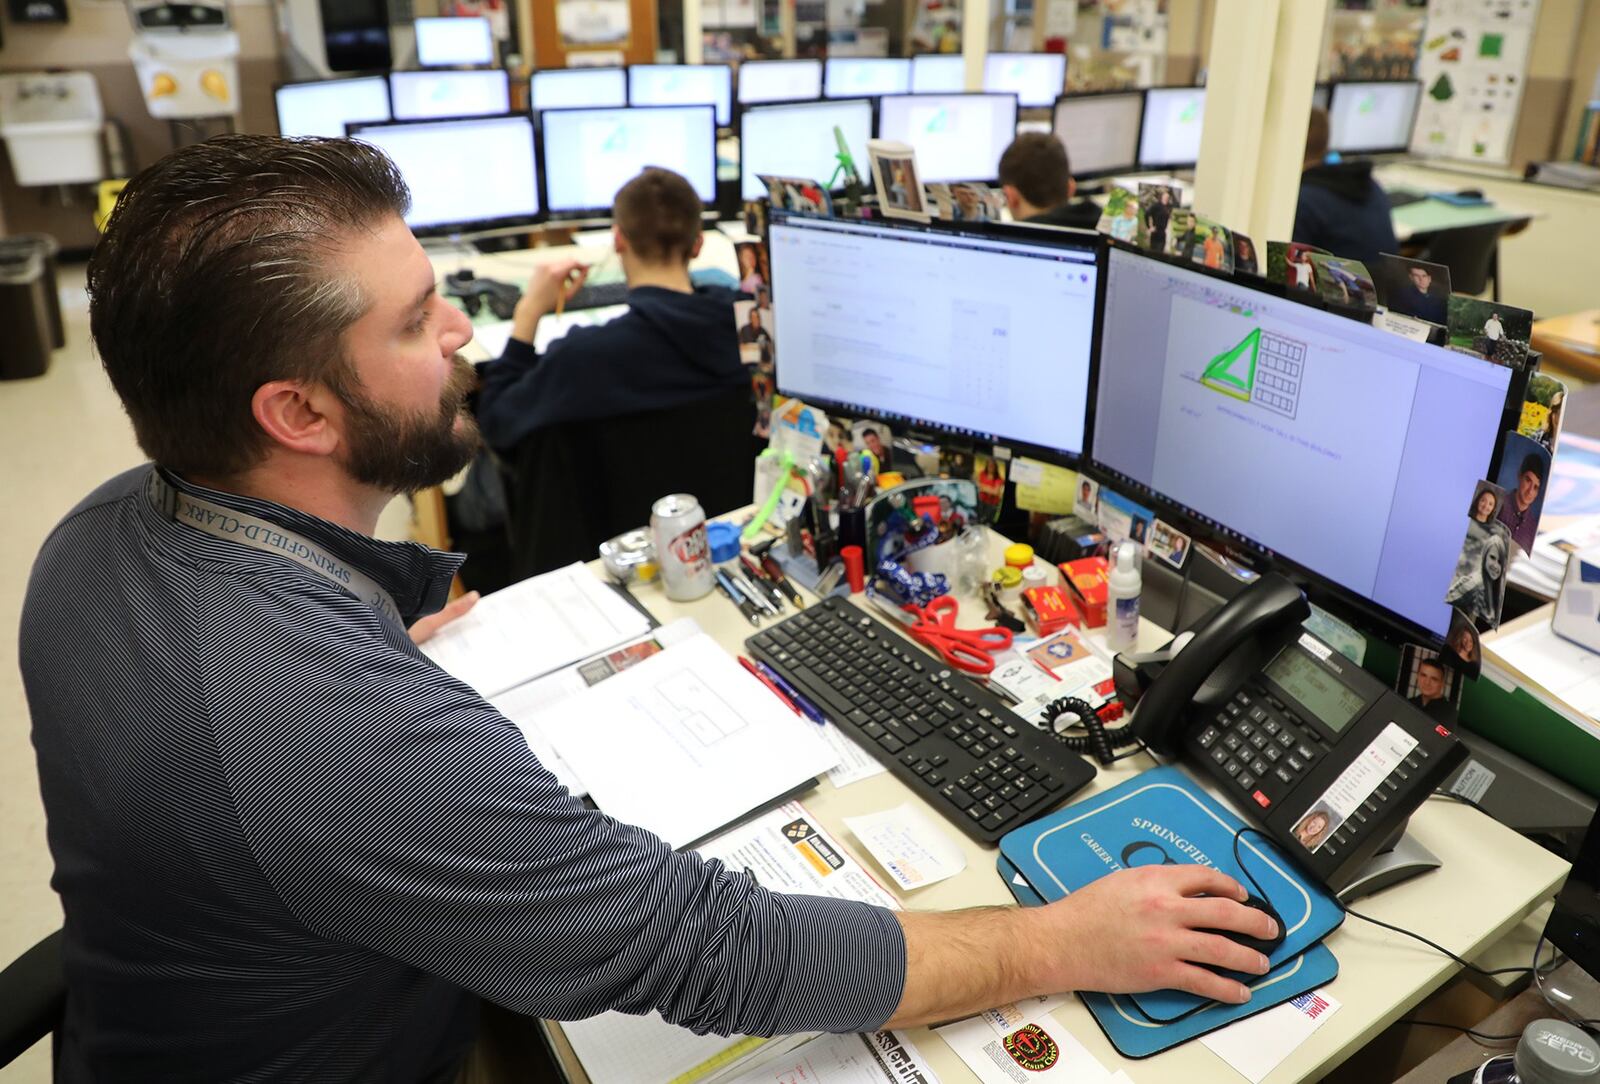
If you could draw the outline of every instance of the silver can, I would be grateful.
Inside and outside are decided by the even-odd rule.
[[[650,526],[663,587],[668,598],[677,601],[690,601],[707,595],[714,587],[710,549],[707,536],[705,514],[698,500],[690,494],[673,494],[660,499],[653,505]]]

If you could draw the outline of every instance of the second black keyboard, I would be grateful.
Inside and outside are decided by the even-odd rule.
[[[1044,814],[1094,778],[1096,769],[1053,737],[1015,714],[995,695],[844,600],[830,598],[747,639],[749,653],[776,670],[853,739],[972,838],[991,845],[1009,831]]]

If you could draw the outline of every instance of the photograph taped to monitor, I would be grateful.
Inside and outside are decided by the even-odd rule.
[[[1460,671],[1444,663],[1434,649],[1416,644],[1404,644],[1401,649],[1401,659],[1395,690],[1436,723],[1454,727],[1457,721],[1457,711],[1465,679]]]
[[[926,186],[928,198],[936,216],[943,221],[977,223],[1001,221],[1005,201],[1001,193],[987,185],[974,182],[933,183]]]
[[[1476,679],[1481,671],[1482,659],[1481,638],[1473,620],[1459,608],[1454,608],[1446,639],[1446,649],[1441,654],[1441,660],[1458,670],[1468,678]]]
[[[1379,302],[1391,310],[1435,325],[1446,325],[1448,318],[1448,304],[1451,293],[1450,272],[1448,266],[1382,253],[1373,272]]]
[[[1192,262],[1213,270],[1231,274],[1235,265],[1232,233],[1218,222],[1202,217],[1196,216],[1185,244],[1188,259]]]
[[[869,140],[867,146],[879,207],[884,217],[926,222],[932,218],[927,209],[927,202],[916,166],[914,148],[902,142],[883,140]]]
[[[1331,304],[1347,308],[1374,309],[1377,303],[1376,289],[1367,268],[1359,261],[1320,254],[1311,254],[1317,292],[1323,299]]]
[[[1541,373],[1530,374],[1517,431],[1520,435],[1531,438],[1553,454],[1556,448],[1567,391],[1566,385],[1561,381]]]
[[[1192,543],[1191,538],[1160,519],[1156,519],[1152,525],[1147,552],[1172,568],[1181,570],[1189,554]]]
[[[1533,317],[1529,310],[1453,293],[1448,300],[1447,313],[1449,344],[1511,367],[1520,367],[1526,364]]]
[[[1127,244],[1139,244],[1142,218],[1139,196],[1134,192],[1124,187],[1115,187],[1111,190],[1096,226],[1097,231]]]
[[[827,217],[835,217],[831,197],[825,188],[816,180],[807,178],[786,177],[758,174],[757,179],[766,187],[772,207],[796,213]]]
[[[1260,275],[1260,263],[1253,240],[1247,235],[1233,231],[1233,258],[1235,271],[1255,276]]]
[[[1510,529],[1499,517],[1510,496],[1505,489],[1485,479],[1476,485],[1468,511],[1465,536],[1455,570],[1443,601],[1465,613],[1478,628],[1495,628],[1500,624],[1508,569],[1514,544]]]
[[[1509,494],[1499,513],[1499,518],[1510,530],[1513,543],[1525,553],[1531,553],[1551,475],[1551,454],[1543,445],[1518,433],[1506,433],[1500,464],[1495,476],[1495,483]]]
[[[1181,198],[1179,189],[1175,186],[1141,182],[1138,191],[1140,217],[1138,244],[1149,251],[1165,253],[1168,249],[1169,241],[1169,229],[1173,212],[1179,209]]]
[[[1098,503],[1099,487],[1098,483],[1080,473],[1074,496],[1073,513],[1088,523],[1098,525]]]
[[[770,307],[769,299],[771,278],[770,263],[765,242],[758,240],[736,242],[734,246],[739,275],[738,290],[748,295],[764,307]]]
[[[1004,496],[1009,463],[990,454],[979,452],[975,455],[974,481],[977,485],[981,516],[984,522],[992,524],[998,520]]]

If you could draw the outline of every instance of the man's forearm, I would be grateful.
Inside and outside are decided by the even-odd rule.
[[[1046,992],[1037,988],[1038,978],[1023,957],[1029,943],[1029,914],[1015,907],[983,907],[951,912],[896,912],[906,939],[907,976],[901,1002],[886,1026],[894,1028],[912,1027],[961,1018],[989,1008]]]

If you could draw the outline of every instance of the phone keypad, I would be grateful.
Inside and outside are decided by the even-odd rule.
[[[1293,710],[1263,686],[1251,682],[1239,690],[1193,740],[1216,766],[1222,777],[1253,798],[1265,810],[1295,785],[1320,759],[1325,747],[1322,737]]]

